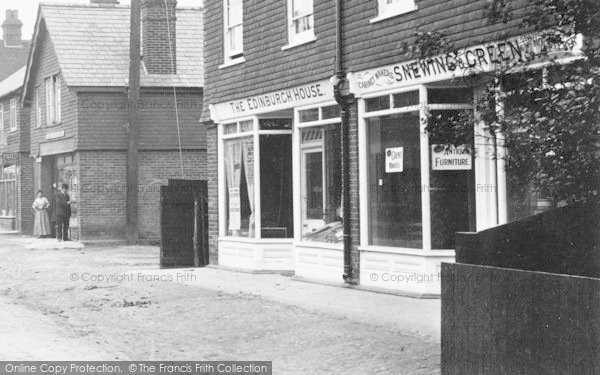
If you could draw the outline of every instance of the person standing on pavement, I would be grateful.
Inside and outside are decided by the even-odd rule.
[[[48,213],[48,208],[50,204],[46,197],[43,196],[42,190],[39,190],[36,195],[36,198],[33,203],[32,206],[35,212],[33,235],[39,238],[51,234],[51,228]]]
[[[60,188],[55,194],[55,202],[54,213],[56,225],[56,237],[58,241],[69,241],[68,231],[69,229],[69,221],[71,214],[70,203],[70,197],[68,194],[68,185],[63,183]],[[52,187],[56,187],[55,183]]]

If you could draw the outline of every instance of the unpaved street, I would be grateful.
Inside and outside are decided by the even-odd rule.
[[[18,241],[0,235],[0,360],[272,360],[275,374],[439,374],[439,341],[374,319],[373,323],[343,315],[334,308],[329,312],[306,306],[294,305],[271,299],[240,287],[238,291],[228,288],[221,289],[213,285],[199,286],[186,284],[184,272],[181,282],[157,276],[143,276],[137,271],[158,269],[158,249],[154,247],[89,247],[82,250],[28,250]],[[235,278],[235,272],[225,274]],[[350,293],[366,293],[359,291],[346,291]],[[400,298],[392,295],[381,298]],[[315,290],[323,286],[309,286]],[[291,287],[295,280],[283,288]]]

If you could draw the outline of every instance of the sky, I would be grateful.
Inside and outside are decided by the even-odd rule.
[[[38,7],[40,2],[47,3],[69,3],[88,4],[90,0],[9,0],[0,0],[0,24],[5,21],[6,9],[15,9],[19,11],[19,18],[23,23],[22,36],[24,40],[30,40],[33,33]],[[203,1],[204,0],[178,0],[178,6],[183,6],[187,7],[192,6],[201,6]],[[128,5],[131,0],[120,0],[120,4]],[[1,34],[0,35],[0,39],[2,39]]]

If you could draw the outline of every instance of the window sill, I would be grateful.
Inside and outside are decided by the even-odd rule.
[[[455,256],[455,251],[451,249],[441,250],[429,250],[406,248],[394,247],[374,246],[358,246],[359,251],[366,252],[385,253],[392,254],[413,256],[424,257],[451,257]]]
[[[244,57],[240,57],[233,60],[228,61],[218,66],[218,69],[221,69],[233,66],[238,65],[245,62],[245,58]]]
[[[316,41],[316,37],[314,35],[310,37],[310,38],[299,41],[295,41],[290,43],[289,44],[282,47],[281,50],[285,51],[286,50],[287,50],[300,46]]]
[[[373,24],[378,22],[392,18],[401,15],[413,12],[417,10],[418,10],[418,6],[415,5],[414,7],[409,9],[381,14],[376,17],[369,20],[369,23]]]
[[[17,129],[10,129],[8,133],[10,134],[18,132],[17,131]]]

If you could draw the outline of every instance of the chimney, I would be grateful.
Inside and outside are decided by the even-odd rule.
[[[105,5],[120,5],[119,0],[90,0],[91,5],[92,4]]]
[[[176,12],[177,0],[142,0],[141,8],[143,61],[148,74],[177,74],[176,46]]]
[[[5,46],[13,46],[20,47],[22,44],[22,36],[21,31],[23,24],[18,17],[18,10],[6,10],[6,19],[2,25],[4,42]]]

